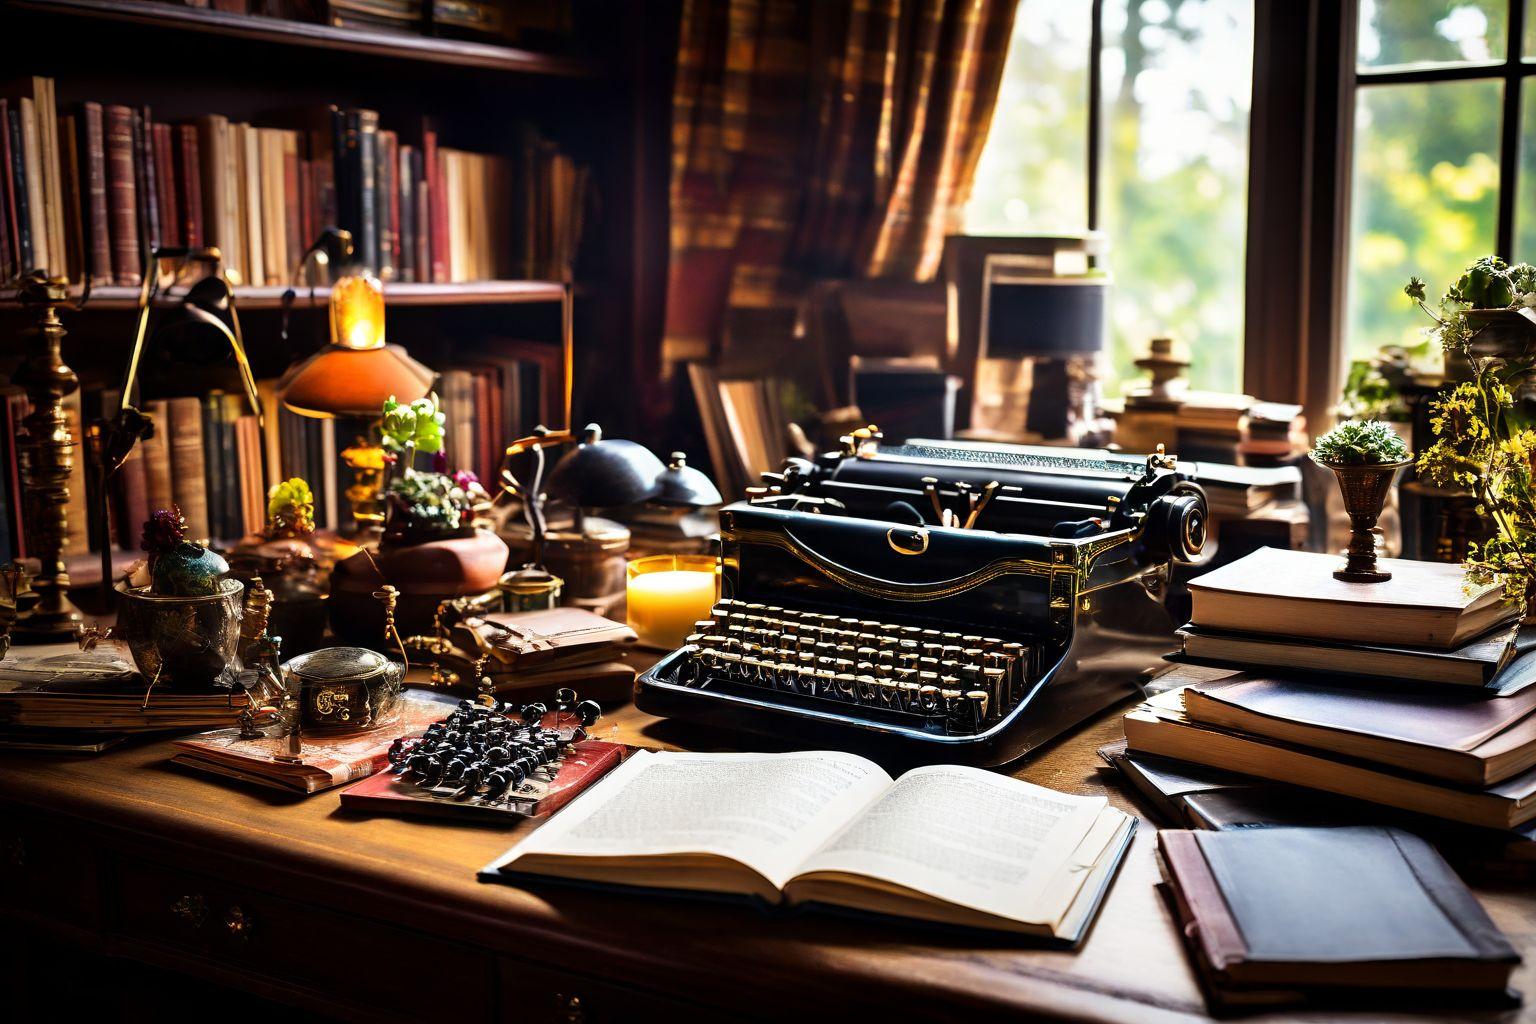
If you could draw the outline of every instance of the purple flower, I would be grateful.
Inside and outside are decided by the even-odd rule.
[[[460,470],[453,474],[454,483],[461,489],[468,491],[473,486],[477,486],[480,482],[477,476],[473,471],[465,470]]]
[[[446,451],[440,448],[433,456],[432,468],[434,472],[447,474],[448,469],[448,461]]]

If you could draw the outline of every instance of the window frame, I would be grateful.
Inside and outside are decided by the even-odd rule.
[[[1255,69],[1250,158],[1248,258],[1244,348],[1244,387],[1247,392],[1304,405],[1313,433],[1325,430],[1344,375],[1346,305],[1350,264],[1350,227],[1354,117],[1359,90],[1379,86],[1477,80],[1503,81],[1495,251],[1512,259],[1519,188],[1522,83],[1536,76],[1536,61],[1523,57],[1527,0],[1509,0],[1505,59],[1474,64],[1363,69],[1358,66],[1359,0],[1305,0],[1291,5],[1258,0],[1255,13]]]

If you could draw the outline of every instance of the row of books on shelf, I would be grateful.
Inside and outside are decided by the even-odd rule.
[[[285,286],[293,280],[308,247],[328,225],[350,230],[359,260],[386,281],[453,283],[495,279],[562,278],[574,260],[581,227],[588,172],[528,125],[518,131],[512,156],[472,153],[439,145],[437,127],[427,118],[396,130],[382,127],[378,111],[324,105],[273,117],[274,126],[259,126],[212,113],[185,122],[156,121],[150,107],[87,102],[70,107],[58,103],[53,79],[31,76],[0,94],[0,281],[37,266],[79,282],[88,274],[97,284],[140,285],[145,257],[152,246],[219,246],[228,272],[236,283]]]
[[[143,401],[141,408],[155,420],[154,435],[137,445],[109,484],[108,542],[117,550],[137,551],[140,526],[153,509],[178,504],[194,537],[229,542],[264,527],[267,490],[281,479],[301,475],[315,493],[317,526],[330,529],[340,528],[352,514],[345,492],[352,478],[339,453],[357,439],[335,420],[300,417],[279,406],[275,380],[257,382],[263,413],[259,419],[242,393],[214,391],[208,394]],[[524,436],[545,419],[546,360],[535,357],[482,357],[474,366],[444,371],[439,378],[440,399],[451,424],[447,456],[452,469],[470,469],[485,480],[494,479],[504,445],[514,436]],[[16,438],[29,403],[18,387],[0,387],[0,418],[5,419],[4,472],[0,474],[1,561],[30,555],[26,535],[27,505]],[[77,450],[70,475],[64,555],[79,556],[99,551],[100,505],[82,448]],[[119,389],[86,389],[64,399],[65,420],[73,438],[83,438],[83,426],[114,414],[122,401]]]
[[[1499,585],[1470,583],[1460,565],[1383,559],[1393,579],[1374,585],[1334,580],[1337,556],[1266,548],[1190,581],[1192,608],[1181,655],[1124,718],[1125,740],[1099,752],[1167,827],[1158,840],[1165,890],[1213,1009],[1365,1000],[1374,1008],[1397,992],[1417,1005],[1504,1002],[1514,953],[1444,860],[1462,869],[1526,877],[1536,868],[1536,637],[1521,627],[1522,609]]]

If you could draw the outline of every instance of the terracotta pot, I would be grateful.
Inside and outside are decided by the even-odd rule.
[[[342,642],[381,651],[389,649],[384,637],[385,614],[383,604],[371,595],[387,583],[400,591],[395,618],[401,636],[432,633],[437,606],[444,600],[492,590],[507,567],[508,547],[499,537],[485,530],[468,535],[399,546],[384,545],[376,552],[362,551],[337,563],[331,575],[331,592],[327,603],[332,632]]]
[[[1344,464],[1316,460],[1335,473],[1339,483],[1345,510],[1351,521],[1351,538],[1345,551],[1346,563],[1332,575],[1337,579],[1349,582],[1375,583],[1389,580],[1392,573],[1378,568],[1377,561],[1382,532],[1376,524],[1382,512],[1386,497],[1399,471],[1411,465],[1412,457],[1395,463]]]

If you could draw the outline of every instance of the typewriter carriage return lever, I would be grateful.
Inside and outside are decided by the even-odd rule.
[[[872,425],[842,437],[841,448],[812,460],[792,458],[741,501],[722,509],[722,599],[683,647],[665,657],[637,680],[636,705],[648,712],[766,733],[801,744],[855,750],[895,764],[943,761],[996,765],[1013,760],[1104,708],[1134,694],[1139,680],[1173,649],[1175,624],[1163,606],[1171,563],[1197,561],[1205,539],[1206,501],[1195,475],[1161,450],[1143,459],[1109,452],[917,440],[888,447]]]

